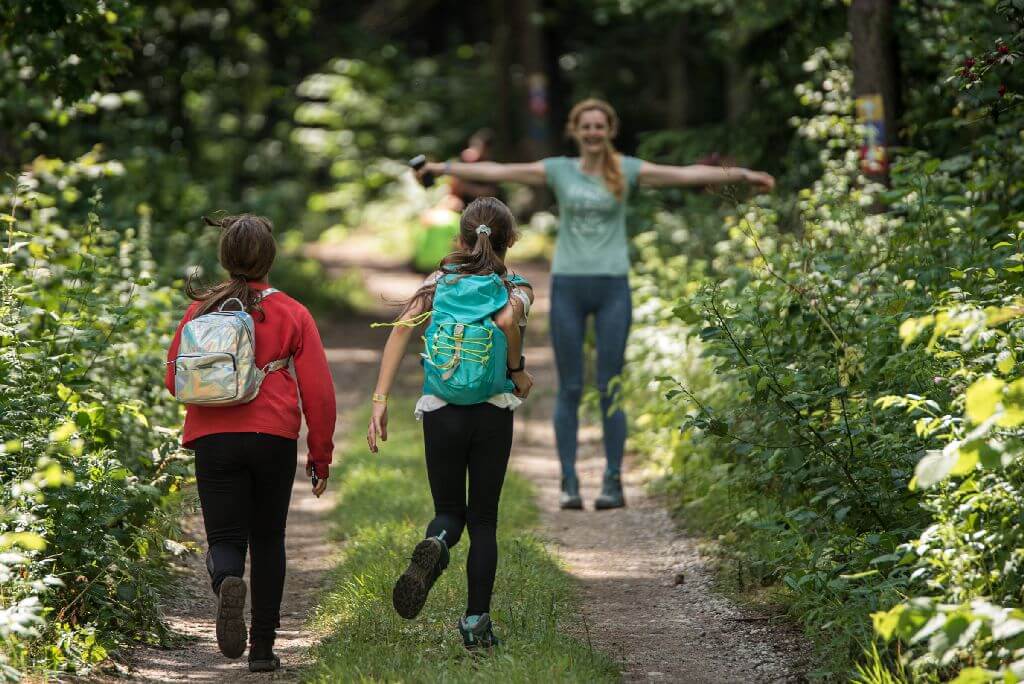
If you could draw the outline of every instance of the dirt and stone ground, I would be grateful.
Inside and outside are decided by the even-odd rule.
[[[740,606],[713,590],[709,561],[699,553],[699,540],[681,533],[660,504],[646,493],[640,474],[627,459],[625,484],[628,508],[595,513],[591,504],[599,489],[603,462],[599,428],[590,425],[582,430],[579,465],[587,511],[558,511],[558,467],[550,418],[556,384],[553,357],[546,341],[548,276],[543,266],[529,265],[520,269],[536,286],[537,300],[527,339],[527,359],[536,383],[533,395],[517,416],[517,439],[512,466],[536,485],[542,514],[540,531],[580,585],[584,606],[573,631],[621,662],[625,681],[657,681],[693,683],[802,681],[808,658],[806,648],[793,629],[768,616]],[[334,502],[330,494],[318,500],[311,495],[307,478],[298,471],[288,526],[288,572],[277,651],[285,668],[274,675],[250,675],[243,661],[227,661],[216,650],[213,621],[214,601],[207,582],[202,556],[196,553],[183,564],[178,594],[165,607],[171,629],[187,638],[184,647],[175,649],[140,648],[131,653],[128,678],[135,681],[234,681],[252,679],[295,679],[318,635],[305,626],[338,551],[328,540],[328,514]],[[385,332],[369,330],[368,320],[387,318],[391,312],[380,299],[395,300],[409,295],[422,279],[359,238],[337,247],[310,250],[334,272],[360,267],[366,287],[382,305],[373,315],[324,325],[322,331],[336,386],[339,411],[337,442],[352,429],[361,433],[365,426],[352,423],[353,410],[368,398]],[[403,369],[402,386],[414,387],[418,370],[413,359]],[[195,513],[185,523],[195,540],[201,540],[201,520]]]

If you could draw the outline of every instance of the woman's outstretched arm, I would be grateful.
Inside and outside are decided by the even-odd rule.
[[[759,191],[766,192],[771,191],[775,185],[775,180],[770,174],[739,167],[725,167],[702,165],[674,166],[643,162],[638,173],[638,184],[656,187],[685,186],[704,186],[743,183],[749,184]]]
[[[526,163],[514,163],[506,164],[494,162],[475,162],[471,163],[457,162],[428,162],[416,173],[421,176],[427,172],[437,175],[451,175],[463,180],[493,183],[502,182],[512,182],[533,185],[542,185],[547,181],[543,162],[537,161]]]

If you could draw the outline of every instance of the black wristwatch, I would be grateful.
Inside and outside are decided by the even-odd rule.
[[[511,375],[512,373],[521,372],[525,370],[525,356],[521,356],[518,367],[514,368],[508,368],[508,375]]]

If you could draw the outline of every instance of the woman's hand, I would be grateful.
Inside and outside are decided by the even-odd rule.
[[[775,186],[775,181],[774,177],[767,173],[758,171],[749,170],[745,170],[744,178],[753,188],[759,192],[771,192]]]
[[[373,453],[378,453],[378,439],[383,442],[387,442],[387,426],[388,420],[387,407],[387,403],[374,402],[372,413],[368,426],[367,439],[369,450]]]
[[[437,176],[444,175],[446,171],[444,163],[434,162],[425,162],[419,169],[415,170],[416,177],[421,182],[426,174],[431,174],[436,177]]]
[[[316,486],[312,488],[312,491],[315,496],[319,498],[325,491],[327,487],[327,478],[318,479]],[[311,478],[314,474],[314,468],[312,464],[307,464],[305,470],[306,476]]]
[[[513,372],[510,376],[515,386],[514,395],[522,399],[527,398],[533,386],[533,380],[532,376],[529,372],[522,370],[523,371]]]

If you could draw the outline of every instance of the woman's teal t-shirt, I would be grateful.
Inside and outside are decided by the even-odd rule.
[[[602,178],[582,173],[578,158],[560,157],[547,158],[543,160],[547,183],[555,193],[560,215],[552,273],[568,275],[627,275],[630,267],[625,219],[626,205],[630,192],[635,187],[642,160],[624,155],[621,160],[626,186],[622,201],[618,200],[606,187]]]

